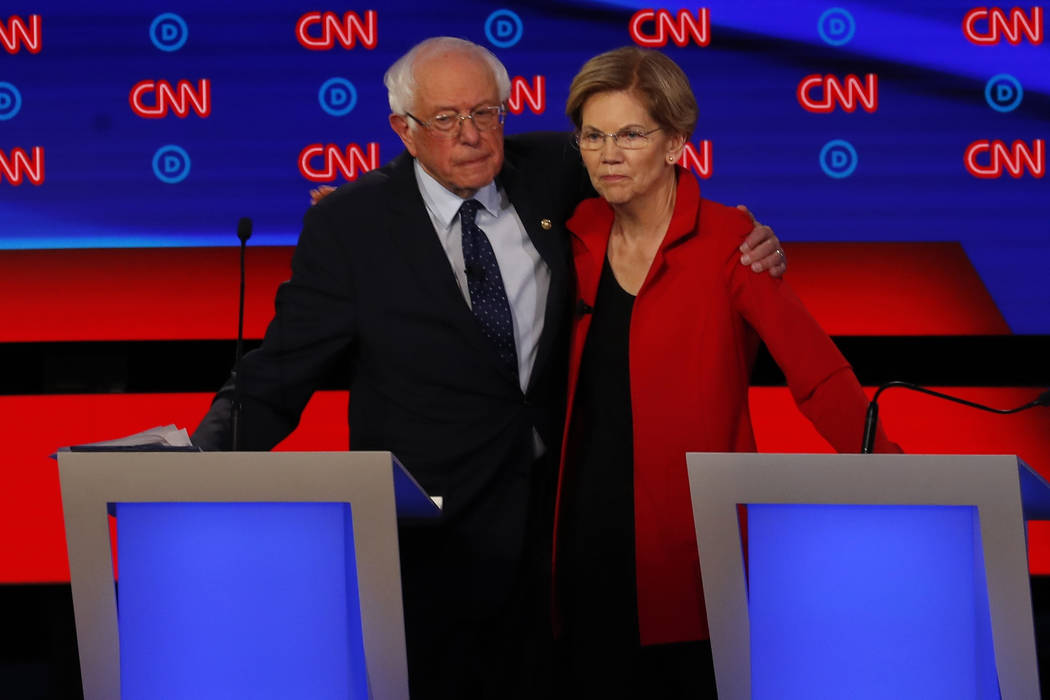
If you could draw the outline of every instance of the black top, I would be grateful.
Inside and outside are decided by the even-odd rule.
[[[678,700],[682,698],[718,700],[709,642],[685,642],[641,647],[639,634],[635,556],[633,466],[633,422],[630,397],[629,333],[634,297],[619,287],[607,258],[602,270],[592,318],[582,358],[572,414],[561,503],[557,575],[558,597],[563,627],[558,684],[563,698],[600,697],[609,700]]]
[[[567,641],[593,651],[632,647],[638,645],[637,596],[635,568],[632,419],[629,372],[629,329],[634,297],[620,287],[606,258],[601,275],[590,326],[583,353],[572,414],[559,528],[558,578],[559,598]]]

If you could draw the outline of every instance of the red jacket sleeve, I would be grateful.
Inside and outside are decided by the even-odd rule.
[[[795,403],[828,442],[839,452],[855,453],[860,451],[868,401],[849,364],[787,283],[764,273],[759,275],[739,263],[739,254],[735,246],[722,267],[733,305],[764,342],[775,361],[784,373]],[[880,424],[875,445],[875,452],[902,452],[901,448],[887,437]]]

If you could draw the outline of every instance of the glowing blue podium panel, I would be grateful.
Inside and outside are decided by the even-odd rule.
[[[85,700],[336,699],[409,700],[396,519],[436,517],[441,512],[389,452],[236,452],[214,453],[158,452],[63,452],[58,455],[73,604]],[[116,503],[119,581],[115,590],[107,509]]]
[[[343,503],[126,503],[117,505],[118,559],[119,564],[118,617],[122,700],[310,698],[314,700],[364,700],[368,698],[350,505]]]
[[[975,507],[956,506],[762,505],[748,506],[749,595],[753,700],[813,700],[817,698],[960,700],[999,700],[979,524]]]
[[[843,455],[690,453],[686,455],[719,700],[867,699],[932,700],[1031,700],[1040,696],[1024,530],[1025,520],[1050,520],[1050,485],[1012,455]],[[748,504],[747,561],[738,520],[738,504]]]

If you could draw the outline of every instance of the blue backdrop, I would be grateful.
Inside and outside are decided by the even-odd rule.
[[[322,182],[339,183],[400,153],[401,145],[387,125],[388,105],[380,77],[407,48],[427,36],[450,33],[491,47],[516,80],[507,132],[570,128],[562,109],[571,77],[587,57],[633,41],[663,49],[688,71],[702,110],[693,142],[706,196],[731,204],[745,202],[786,241],[960,241],[1015,333],[1050,333],[1050,296],[1045,269],[1050,257],[1050,178],[1045,178],[1045,146],[1050,124],[1050,54],[1042,6],[979,9],[958,0],[864,3],[745,1],[662,7],[630,2],[406,2],[325,6],[302,2],[107,2],[102,6],[25,0],[0,18],[0,249],[234,245],[237,218],[250,215],[256,224],[253,244],[294,244],[310,188]]]

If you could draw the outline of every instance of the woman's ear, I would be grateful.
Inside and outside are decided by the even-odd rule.
[[[681,134],[676,134],[669,139],[666,157],[667,161],[672,164],[677,162],[680,158],[682,154],[686,140],[685,136]]]

